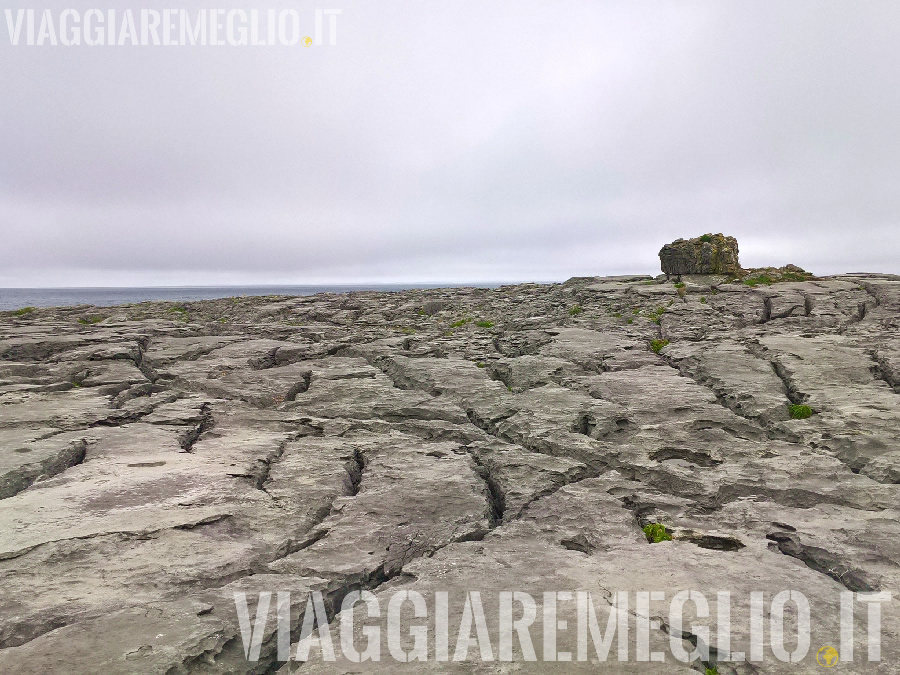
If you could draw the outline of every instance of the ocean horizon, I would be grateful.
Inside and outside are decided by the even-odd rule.
[[[361,291],[378,291],[383,292],[425,289],[465,287],[494,288],[519,282],[459,282],[455,283],[385,283],[277,285],[193,286],[121,287],[19,288],[0,288],[0,311],[9,311],[27,307],[41,308],[88,305],[102,307],[130,304],[148,301],[163,301],[184,302],[246,296],[286,295],[305,296],[321,293],[345,293]]]

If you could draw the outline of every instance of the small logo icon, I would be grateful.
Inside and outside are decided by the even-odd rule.
[[[309,47],[311,46],[313,41],[311,37],[309,36],[304,36],[301,40],[302,43],[304,47]]]
[[[817,663],[822,666],[827,668],[834,667],[839,661],[839,652],[833,647],[826,645],[819,649],[816,656]]]

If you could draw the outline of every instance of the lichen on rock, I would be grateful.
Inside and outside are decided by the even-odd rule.
[[[692,275],[738,275],[741,269],[738,257],[738,244],[736,238],[718,234],[707,234],[687,240],[679,239],[662,247],[659,253],[662,272],[669,276]]]

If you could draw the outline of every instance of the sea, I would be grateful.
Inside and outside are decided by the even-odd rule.
[[[148,301],[192,301],[245,296],[284,295],[305,296],[320,293],[345,293],[357,291],[397,291],[417,289],[449,288],[463,286],[486,288],[496,288],[505,284],[497,283],[460,283],[456,284],[382,284],[239,286],[157,287],[42,288],[12,288],[0,289],[0,311],[8,311],[28,307],[52,307],[85,305],[110,306]]]

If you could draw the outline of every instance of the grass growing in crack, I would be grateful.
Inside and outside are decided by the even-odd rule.
[[[583,309],[580,305],[576,304],[569,310],[569,314],[572,316],[576,316],[582,313]]]
[[[655,310],[651,312],[647,318],[654,323],[659,325],[661,320],[661,316],[666,312],[666,307],[658,306]]]
[[[760,276],[745,280],[743,283],[751,287],[754,287],[758,285],[765,285],[770,286],[776,280],[767,275],[760,275]]]
[[[681,281],[678,281],[674,283],[674,287],[677,289],[683,288],[687,285],[685,283]]]
[[[485,368],[486,366],[487,365],[483,362],[479,362],[481,361],[475,363],[478,368]]]
[[[705,296],[701,296],[700,299],[700,303],[705,304],[707,303],[707,300]]]
[[[97,315],[96,316],[86,317],[82,317],[77,320],[78,323],[82,325],[91,325],[99,323],[105,320],[105,316]]]
[[[476,326],[482,328],[490,328],[494,326],[494,323],[490,321],[485,320],[481,320],[481,321],[474,322]]]
[[[628,318],[626,322],[628,324],[633,324],[634,319],[632,318]]]
[[[713,240],[712,236],[709,234],[704,234],[699,238],[701,242],[707,243],[711,243]]]
[[[35,307],[28,306],[15,310],[13,313],[14,316],[25,316],[35,311]]]
[[[453,329],[461,327],[473,321],[470,317],[466,317],[451,324],[449,328]]]
[[[707,668],[709,667],[705,668],[705,675],[718,675],[718,672],[717,667]]]
[[[802,404],[789,404],[789,414],[792,419],[806,419],[812,416],[813,412],[812,408],[810,406]]]
[[[642,528],[645,535],[650,543],[659,543],[663,541],[672,541],[672,536],[667,531],[664,525],[657,523],[651,523]]]
[[[654,353],[659,354],[662,349],[669,344],[669,340],[663,339],[656,339],[652,341],[651,340],[650,345],[651,349]]]
[[[180,305],[176,305],[169,309],[169,312],[174,313],[187,314],[188,310],[184,307]]]
[[[634,308],[632,311],[633,316],[634,315],[636,315],[640,314],[640,308]]]
[[[782,274],[782,281],[809,281],[813,275],[808,273],[802,274],[800,273],[787,271]]]

